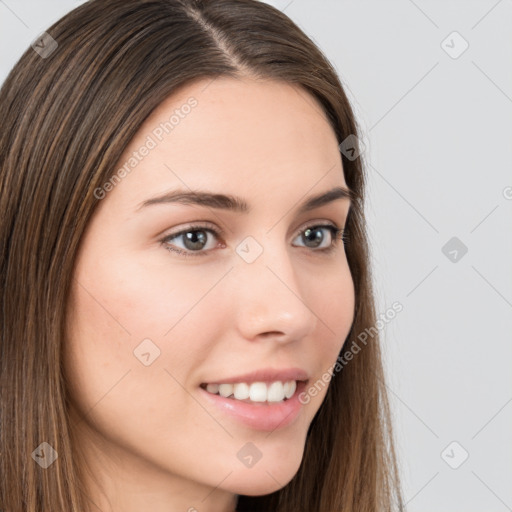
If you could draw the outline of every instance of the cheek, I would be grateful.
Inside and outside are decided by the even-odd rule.
[[[179,266],[168,265],[164,273],[161,265],[157,268],[112,252],[108,258],[102,258],[100,263],[94,263],[83,260],[77,269],[73,287],[68,325],[68,347],[70,374],[78,384],[84,402],[94,403],[129,371],[128,381],[141,380],[145,383],[139,389],[150,389],[153,397],[155,389],[169,389],[173,387],[169,374],[162,370],[167,369],[180,382],[185,383],[191,372],[206,352],[204,332],[215,332],[220,318],[218,311],[222,306],[209,300],[208,293],[218,280],[218,276],[198,271],[185,273]],[[157,373],[164,382],[149,382]],[[135,388],[134,392],[137,396],[140,392]]]
[[[306,392],[307,396],[305,398],[310,404],[312,411],[316,413],[327,393],[331,380],[330,374],[336,373],[334,367],[347,339],[354,319],[355,295],[353,280],[347,265],[338,270],[329,273],[331,277],[322,279],[322,292],[319,294],[319,287],[311,291],[311,297],[315,297],[315,304],[312,308],[318,316],[319,333],[315,339],[316,354],[319,362],[314,376]]]
[[[326,339],[326,352],[329,353],[331,359],[337,355],[343,344],[350,330],[354,319],[355,295],[353,280],[347,263],[345,262],[340,267],[322,276],[321,282],[321,286],[316,285],[315,289],[311,291],[311,296],[315,298],[315,312],[318,318],[318,322],[327,334]]]
[[[197,363],[197,355],[202,353],[201,340],[192,329],[187,314],[200,297],[199,292],[205,293],[207,289],[178,294],[179,285],[175,285],[175,290],[155,291],[157,285],[147,276],[129,272],[120,276],[117,272],[103,273],[98,268],[93,280],[84,272],[77,275],[78,284],[74,287],[68,325],[68,332],[65,354],[65,367],[72,397],[82,414],[87,414],[87,421],[112,442],[124,445],[135,451],[134,442],[140,438],[145,438],[147,452],[158,454],[163,442],[169,442],[170,425],[175,425],[180,418],[194,418],[192,411],[194,405],[180,385],[186,385]],[[147,432],[152,432],[151,439],[147,439]],[[193,323],[197,326],[198,319],[193,317]],[[160,276],[160,290],[164,283]]]
[[[78,322],[94,332],[97,336],[110,338],[114,341],[124,339],[133,342],[147,338],[167,339],[175,328],[201,300],[215,282],[215,277],[199,270],[185,272],[177,265],[152,265],[151,258],[140,258],[112,252],[107,259],[103,259],[101,263],[93,266],[86,263],[77,272],[77,281],[83,285],[77,287],[78,295]]]

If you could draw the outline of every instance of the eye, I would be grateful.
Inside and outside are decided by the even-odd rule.
[[[167,236],[160,241],[165,248],[186,257],[191,256],[202,256],[207,255],[215,246],[225,247],[225,245],[219,243],[215,244],[211,239],[211,235],[215,238],[221,237],[224,232],[205,225],[196,225]],[[346,243],[344,230],[333,224],[319,225],[315,224],[302,229],[297,235],[296,239],[300,237],[301,241],[304,241],[305,247],[310,248],[315,252],[328,253],[334,250],[337,247],[339,239]],[[183,245],[176,245],[176,241],[181,241]],[[325,235],[326,232],[330,234]]]
[[[298,236],[305,242],[305,246],[321,252],[327,253],[333,250],[337,247],[339,239],[346,240],[343,236],[344,230],[335,225],[328,224],[326,225],[313,225],[305,228]],[[328,236],[324,235],[326,229],[329,234]]]
[[[207,255],[207,251],[202,251],[205,247],[212,249],[215,245],[208,247],[208,235],[214,235],[215,237],[222,236],[223,232],[204,225],[200,225],[198,226],[191,226],[186,229],[171,235],[167,236],[161,241],[165,246],[165,248],[184,256],[194,256]],[[169,243],[177,239],[183,241],[183,247],[177,246],[176,248],[175,243]]]

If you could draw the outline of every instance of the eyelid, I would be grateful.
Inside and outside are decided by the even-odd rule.
[[[216,225],[208,221],[194,221],[196,222],[187,223],[182,226],[179,230],[175,232],[171,232],[165,235],[164,236],[164,240],[165,239],[182,234],[185,232],[193,230],[198,230],[202,228],[209,229],[219,235],[224,235],[224,230]]]
[[[309,221],[301,226],[295,233],[295,235],[296,235],[307,229],[311,227],[320,226],[324,226],[328,225],[339,228],[338,227],[337,223],[325,219],[323,220],[319,220]]]

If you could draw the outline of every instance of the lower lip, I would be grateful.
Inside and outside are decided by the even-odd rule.
[[[272,403],[264,402],[251,404],[234,399],[212,394],[201,388],[198,389],[204,394],[205,398],[218,407],[227,414],[248,426],[254,429],[265,431],[272,431],[286,427],[293,423],[299,414],[303,405],[299,400],[299,396],[306,386],[306,382],[298,382],[296,390],[290,399],[277,403]]]

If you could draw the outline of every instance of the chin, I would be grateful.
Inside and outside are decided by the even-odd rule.
[[[259,461],[260,467],[257,464],[251,468],[237,470],[225,483],[229,485],[229,490],[234,493],[249,496],[260,496],[270,494],[283,488],[291,481],[296,474],[300,466],[301,458],[296,461],[285,464],[281,461],[275,461],[275,465],[271,462],[264,465],[262,460]]]

